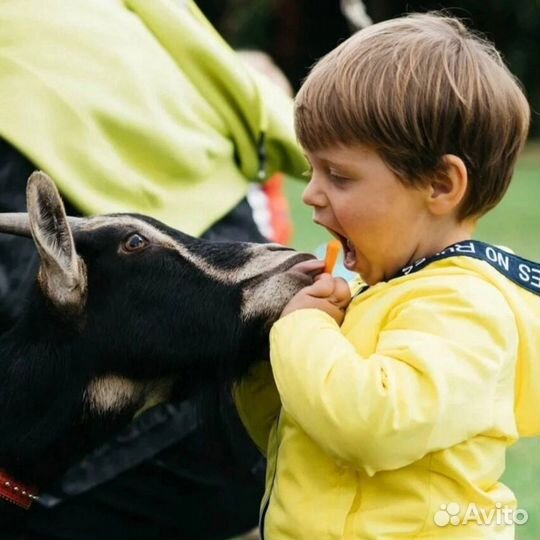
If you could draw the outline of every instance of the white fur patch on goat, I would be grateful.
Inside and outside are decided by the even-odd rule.
[[[120,412],[127,406],[139,400],[143,391],[143,384],[117,375],[106,375],[108,376],[99,377],[92,380],[85,391],[85,400],[89,409],[93,412],[106,413]]]
[[[278,316],[287,300],[293,296],[298,290],[298,285],[293,282],[290,276],[283,274],[276,274],[261,282],[252,287],[246,288],[243,292],[241,312],[241,316],[243,320],[247,320],[262,316]]]

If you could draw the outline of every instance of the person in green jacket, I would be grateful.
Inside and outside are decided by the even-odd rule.
[[[0,136],[55,178],[63,195],[85,214],[133,211],[149,215],[189,234],[200,235],[230,211],[248,192],[250,182],[263,180],[277,170],[298,176],[305,170],[306,163],[293,134],[292,100],[267,80],[248,70],[212,27],[193,2],[126,0],[118,3],[107,0],[52,0],[46,4],[33,0],[8,0],[1,5],[0,76]],[[266,159],[261,163],[261,151]]]
[[[313,208],[314,220],[342,242],[345,268],[361,275],[351,291],[345,281],[324,273],[292,299],[270,332],[271,365],[261,364],[235,390],[242,417],[259,446],[268,454],[267,485],[261,508],[262,537],[266,540],[356,539],[360,540],[431,539],[514,539],[514,524],[524,522],[512,491],[499,481],[505,466],[505,449],[520,437],[540,434],[540,265],[471,238],[478,219],[501,200],[511,179],[516,159],[525,141],[529,124],[529,108],[524,94],[492,45],[472,33],[459,20],[434,14],[417,14],[380,23],[355,34],[316,64],[296,97],[296,131],[313,170],[302,200]]]
[[[299,177],[307,165],[294,137],[292,100],[273,84],[249,69],[218,35],[193,2],[162,0],[5,0],[0,5],[0,211],[25,211],[24,183],[35,168],[54,176],[71,215],[134,212],[147,214],[189,234],[216,240],[264,241],[247,198],[254,184],[261,184],[277,170]],[[144,538],[224,539],[256,526],[258,502],[263,492],[264,463],[244,432],[226,388],[206,387],[192,395],[187,384],[173,404],[160,405],[140,416],[128,430],[69,471],[55,486],[49,486],[29,515],[29,537],[66,538]],[[38,260],[31,242],[6,237],[0,239],[0,330],[7,330],[14,323],[24,288],[31,286]]]

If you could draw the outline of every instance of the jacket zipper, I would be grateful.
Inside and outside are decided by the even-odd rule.
[[[277,469],[277,447],[276,449],[276,455],[273,475],[271,484],[268,492],[268,496],[263,509],[259,522],[260,540],[265,540],[265,523],[266,515],[268,510],[273,488],[274,482],[276,477]],[[276,429],[276,438],[277,436],[277,427]],[[279,426],[279,420],[278,423]]]
[[[279,446],[279,442],[278,438],[279,434],[279,426],[280,426],[282,410],[280,409],[279,415],[277,420],[275,436],[276,440],[275,461],[274,465],[274,469],[272,479],[270,487],[268,491],[268,496],[265,503],[260,517],[259,524],[259,528],[260,540],[265,540],[265,523],[266,515],[268,510],[274,484],[277,472],[277,467]]]
[[[270,496],[269,496],[267,500],[261,516],[259,525],[260,537],[261,540],[265,540],[265,533],[264,529],[265,523],[266,514],[269,506]]]

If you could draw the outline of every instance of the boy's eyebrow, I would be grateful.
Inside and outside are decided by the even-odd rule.
[[[342,162],[330,160],[331,159],[322,159],[321,161],[326,167],[331,168],[343,169],[350,170],[354,165],[354,163],[347,161]]]
[[[325,160],[322,160],[325,165],[329,166],[340,167],[348,165],[346,164],[348,163],[335,161],[328,159]]]
[[[314,159],[321,164],[326,167],[347,168],[355,167],[355,160],[349,159],[341,161],[338,161],[329,157],[323,157],[315,155]],[[309,164],[312,165],[311,161],[304,152],[304,157]]]

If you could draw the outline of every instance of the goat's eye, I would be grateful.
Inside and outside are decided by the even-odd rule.
[[[127,237],[124,243],[124,249],[129,252],[140,250],[147,246],[148,242],[144,237],[137,233],[134,233]]]

